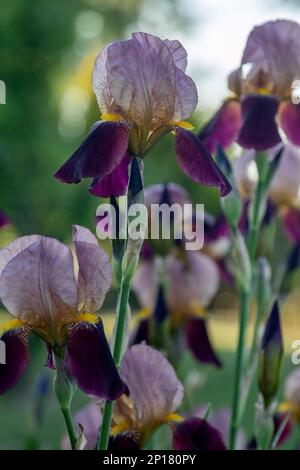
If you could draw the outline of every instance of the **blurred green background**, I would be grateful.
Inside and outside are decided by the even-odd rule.
[[[17,0],[11,1],[5,0],[0,3],[0,79],[6,83],[6,104],[0,106],[0,210],[8,214],[12,222],[14,234],[42,233],[65,240],[70,240],[71,225],[75,223],[94,229],[96,208],[101,201],[88,193],[88,180],[78,185],[64,185],[54,179],[53,174],[80,143],[95,120],[100,118],[90,80],[93,61],[102,46],[111,41],[129,36],[130,32],[142,29],[162,36],[181,39],[190,54],[188,73],[195,79],[199,92],[199,105],[192,120],[196,131],[226,95],[226,75],[231,65],[237,65],[249,29],[257,22],[261,23],[272,15],[298,18],[300,14],[297,1],[272,0],[241,2],[237,0],[177,0]],[[37,429],[33,419],[37,404],[36,382],[46,355],[43,345],[34,343],[34,360],[19,385],[0,401],[0,448],[16,448],[42,446],[57,447],[64,432],[63,421],[51,393],[46,396],[45,421],[42,427]],[[191,182],[180,171],[176,163],[173,147],[173,135],[164,138],[147,157],[145,163],[145,185],[167,181],[175,181],[187,187],[194,201],[204,203],[208,211],[215,212],[219,210],[218,193],[213,189],[205,189]],[[223,372],[207,371],[210,379],[193,399],[204,404],[210,401],[218,407],[230,403],[233,353],[227,350],[225,357],[226,366]],[[5,244],[13,233],[5,229],[0,235],[0,246]],[[74,410],[87,400],[79,393],[76,398]],[[224,336],[223,326],[215,328],[214,337]],[[199,371],[199,366],[194,363],[185,369]],[[231,350],[235,344],[235,337],[229,336]],[[245,426],[248,430],[251,423],[246,416]],[[287,356],[285,370],[291,367]],[[236,45],[238,50],[231,50]]]

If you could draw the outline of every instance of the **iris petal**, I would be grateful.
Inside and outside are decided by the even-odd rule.
[[[129,176],[128,167],[130,163],[130,157],[128,152],[116,168],[110,174],[105,176],[101,178],[95,178],[89,190],[91,194],[99,197],[103,197],[120,196],[125,194],[128,184]]]
[[[299,133],[300,125],[300,104],[294,104],[286,101],[281,103],[279,111],[279,118],[280,124],[286,135],[289,140],[295,145],[300,146],[300,131]]]
[[[99,178],[110,174],[119,164],[127,152],[129,135],[129,126],[123,121],[108,122],[98,121],[93,127],[90,133],[83,143],[56,173],[55,177],[59,180],[66,183],[79,183],[82,178]]]
[[[190,418],[175,426],[173,434],[173,448],[176,450],[227,450],[220,433],[220,432],[206,421],[200,418]]]
[[[262,95],[249,95],[243,99],[241,104],[242,110],[243,123],[238,138],[238,143],[245,148],[252,148],[259,151],[269,149],[278,144],[281,140],[275,119],[279,103],[277,99],[273,97]]]
[[[186,327],[187,343],[189,348],[197,359],[202,363],[207,363],[215,365],[217,367],[221,367],[222,365],[211,344],[208,334],[206,326],[205,320],[201,318],[191,318],[187,323]]]
[[[80,322],[75,325],[70,332],[65,359],[67,369],[74,378],[78,385],[84,392],[109,400],[114,400],[124,392],[124,386],[121,380],[113,360],[107,340],[104,333],[103,324],[100,319],[96,325],[85,322]]]
[[[228,180],[222,173],[216,164],[205,146],[196,135],[184,129],[177,127],[176,130],[176,151],[177,159],[183,171],[193,180],[198,183],[208,186],[220,187],[221,196],[226,196],[231,190],[231,186]]]
[[[0,363],[0,395],[4,393],[15,385],[19,380],[23,374],[29,362],[29,355],[27,341],[27,335],[24,328],[17,329],[8,331],[2,335],[0,346],[4,343],[5,347],[5,364]]]

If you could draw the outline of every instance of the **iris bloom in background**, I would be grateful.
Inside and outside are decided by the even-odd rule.
[[[92,76],[93,87],[102,116],[102,120],[95,123],[86,139],[70,158],[55,174],[58,179],[67,183],[78,183],[83,178],[94,178],[89,191],[98,196],[121,195],[125,193],[128,180],[128,166],[131,156],[143,157],[164,134],[174,130],[176,142],[175,147],[178,162],[184,172],[196,182],[206,185],[219,187],[223,197],[231,190],[230,184],[215,163],[206,147],[190,130],[191,126],[183,121],[192,115],[198,100],[196,87],[193,81],[185,72],[187,65],[187,53],[178,40],[162,40],[148,33],[133,33],[131,39],[111,43],[102,50],[96,59]]]
[[[10,224],[11,223],[9,218],[2,212],[0,212],[0,228],[4,227]]]
[[[300,369],[298,368],[291,372],[287,378],[285,384],[285,401],[280,406],[280,410],[284,412],[290,412],[295,421],[299,423],[300,421]]]
[[[281,140],[276,119],[290,142],[298,146],[300,145],[300,136],[299,132],[300,118],[299,94],[300,64],[299,50],[300,46],[300,24],[287,20],[268,21],[260,26],[254,27],[249,36],[243,54],[240,66],[229,75],[228,86],[233,95],[222,105],[220,109],[208,124],[202,130],[199,135],[212,151],[218,143],[224,148],[228,146],[235,140],[244,148],[252,148],[256,150],[265,150],[277,145]]]
[[[119,397],[115,403],[109,450],[132,449],[143,448],[151,438],[154,432],[163,424],[169,424],[173,432],[173,442],[174,448],[179,450],[210,449],[217,450],[226,448],[218,430],[202,419],[196,418],[184,420],[181,416],[176,413],[181,404],[183,397],[183,387],[171,365],[160,352],[144,344],[140,344],[131,347],[125,353],[120,370],[120,374],[127,387],[126,393]],[[75,417],[75,421],[83,426],[87,444],[86,449],[95,449],[101,417],[99,404],[94,402],[82,409]],[[67,444],[66,438],[63,443],[64,448]]]
[[[293,207],[300,208],[300,152],[299,148],[287,142],[283,147],[280,161],[271,183],[268,193],[271,200],[276,206],[283,207]],[[248,198],[254,193],[258,179],[258,174],[255,162],[255,150],[245,150],[240,157],[234,160],[233,165],[233,171],[237,185],[242,197]],[[267,156],[271,161],[279,151],[279,147],[277,146],[267,152]]]
[[[147,240],[146,245],[149,249],[142,250],[142,254],[146,252],[146,256],[142,257],[133,281],[133,289],[143,309],[143,314],[134,342],[138,342],[142,339],[151,342],[150,327],[151,320],[161,323],[168,319],[171,333],[184,332],[188,347],[199,361],[206,363],[211,363],[219,367],[221,364],[210,343],[207,331],[205,318],[205,308],[209,305],[219,288],[220,278],[217,264],[207,255],[194,251],[186,251],[183,244],[175,240],[171,243],[167,239],[169,251],[163,250],[165,256],[157,256],[160,252],[157,248],[157,243],[164,244],[165,240],[159,241],[155,240],[154,246],[151,240]],[[167,186],[161,185],[156,185],[146,189],[145,194],[146,204],[168,201],[169,206],[175,203],[182,204],[188,200],[187,194],[180,186],[173,184]],[[175,217],[174,224],[183,222],[178,222]]]
[[[35,235],[19,238],[0,251],[0,295],[2,303],[15,318],[5,326],[5,331],[1,338],[5,342],[7,364],[0,364],[0,390],[1,394],[15,385],[25,370],[29,362],[28,337],[30,333],[34,333],[46,342],[49,353],[47,365],[55,368],[54,354],[58,351],[63,353],[64,366],[68,374],[74,378],[80,388],[87,393],[113,400],[121,394],[124,388],[113,361],[105,335],[101,319],[95,314],[101,307],[112,280],[110,261],[106,253],[100,248],[94,235],[88,230],[79,226],[73,226],[73,239],[78,267],[74,270],[74,260],[69,248],[55,239]]]

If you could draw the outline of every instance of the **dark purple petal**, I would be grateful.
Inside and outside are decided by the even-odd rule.
[[[203,419],[195,417],[193,418],[187,419],[175,426],[173,433],[173,448],[176,450],[197,450],[201,451],[208,450],[226,450],[226,447],[224,443],[220,432]]]
[[[146,240],[143,243],[140,253],[140,257],[144,259],[145,260],[151,260],[154,256],[154,252],[153,248],[150,243]]]
[[[283,348],[283,344],[281,328],[280,319],[280,315],[278,302],[275,302],[272,309],[271,313],[267,322],[261,345],[262,350],[267,350],[272,344],[276,343],[277,347],[281,349]]]
[[[297,243],[300,243],[300,211],[296,209],[288,209],[284,214],[283,216],[284,228],[289,238],[293,241]]]
[[[135,330],[134,330],[130,339],[130,346],[144,342],[148,344],[149,344],[149,319],[142,319],[139,323]]]
[[[202,363],[207,363],[215,365],[217,367],[223,367],[219,359],[214,351],[209,339],[207,330],[205,320],[201,318],[193,318],[189,319],[186,325],[186,331],[187,343],[189,348],[194,355],[196,359]]]
[[[278,442],[277,447],[281,446],[286,440],[290,437],[293,430],[293,422],[291,416],[287,421]],[[286,418],[287,416],[286,414],[282,414],[276,413],[274,416],[274,437],[281,426],[283,422]]]
[[[200,131],[198,135],[199,139],[205,144],[211,153],[215,152],[217,144],[220,144],[223,149],[225,149],[231,145],[238,135],[241,127],[241,114],[240,103],[234,99],[229,99],[224,103],[211,119]]]
[[[108,450],[140,450],[140,447],[138,443],[137,437],[132,434],[128,432],[124,432],[110,438],[109,443]]]
[[[54,370],[56,369],[54,362],[54,356],[53,349],[48,345],[47,344],[47,349],[48,353],[47,358],[45,365],[45,367],[47,367]]]
[[[0,228],[1,228],[10,224],[10,219],[2,212],[0,212]]]
[[[89,190],[91,194],[99,197],[103,197],[120,196],[126,194],[128,184],[129,176],[128,167],[130,163],[131,158],[127,152],[125,156],[121,161],[117,167],[108,175],[101,178],[95,178]]]
[[[232,189],[230,184],[226,177],[222,173],[216,164],[205,146],[195,134],[182,128],[176,127],[176,151],[177,159],[183,171],[193,180],[198,183],[208,186],[215,186],[220,188],[221,196],[226,196]]]
[[[290,102],[284,102],[280,104],[279,113],[279,122],[287,137],[294,145],[300,146],[300,131],[299,133],[300,126],[300,104],[294,104]]]
[[[241,105],[243,122],[237,142],[244,148],[252,148],[259,151],[269,149],[278,144],[281,140],[275,119],[279,104],[278,100],[273,97],[262,95],[249,95],[243,99]]]
[[[109,400],[114,400],[124,392],[124,386],[120,378],[113,360],[107,340],[104,333],[103,324],[100,319],[96,325],[90,323],[84,322],[77,323],[70,332],[65,359],[67,369],[74,378],[78,385],[84,392]]]
[[[8,331],[2,335],[1,340],[6,345],[3,349],[5,352],[5,364],[0,363],[0,395],[4,393],[15,385],[19,380],[27,367],[29,360],[29,354],[27,340],[27,334],[23,328],[20,328]],[[3,344],[0,342],[0,351],[2,351]]]
[[[82,178],[100,178],[109,174],[117,167],[127,152],[129,135],[129,126],[123,121],[112,122],[98,121],[92,128],[91,132],[82,144],[56,173],[55,177],[59,180],[66,183],[79,183]]]

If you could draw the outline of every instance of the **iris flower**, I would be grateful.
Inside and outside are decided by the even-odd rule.
[[[277,169],[273,177],[268,193],[271,200],[276,206],[283,207],[289,207],[300,208],[300,152],[299,148],[287,142],[283,147],[281,158]],[[233,164],[233,169],[238,188],[242,197],[248,198],[254,193],[258,179],[258,175],[255,160],[255,150],[245,150],[240,157],[235,160]],[[268,151],[266,154],[271,161],[278,152],[278,145]]]
[[[300,69],[300,58],[299,54],[300,42],[300,25],[295,22],[286,20],[268,21],[260,26],[254,27],[249,36],[243,54],[240,66],[230,74],[228,81],[229,88],[233,95],[225,102],[211,120],[198,135],[212,152],[218,143],[225,148],[235,140],[244,148],[253,148],[258,151],[268,149],[278,144],[281,140],[276,119],[290,142],[298,146],[300,145],[300,136],[299,132],[300,120],[299,89]]]
[[[69,248],[55,239],[35,235],[19,238],[0,251],[0,293],[1,301],[14,318],[5,327],[5,331],[1,338],[6,346],[6,364],[0,364],[0,390],[1,394],[15,385],[22,375],[29,363],[28,334],[33,333],[46,342],[49,354],[47,365],[55,368],[55,353],[63,355],[65,370],[76,382],[81,389],[87,393],[112,400],[116,398],[123,392],[124,388],[113,361],[104,332],[102,321],[95,313],[101,307],[112,280],[112,274],[108,256],[99,246],[95,237],[89,230],[79,226],[73,226],[73,239],[78,267],[74,271],[74,260]]]
[[[285,385],[285,402],[281,403],[279,409],[283,412],[287,412],[291,413],[296,422],[300,423],[300,369],[298,368],[289,374],[286,380]]]
[[[0,212],[0,228],[4,227],[10,224],[10,221],[8,217],[2,212]]]
[[[128,390],[116,400],[113,415],[113,421],[109,450],[134,449],[143,448],[157,429],[164,424],[169,424],[173,433],[174,449],[224,449],[225,447],[219,432],[204,420],[197,418],[186,420],[176,413],[181,404],[183,397],[183,387],[173,368],[164,356],[158,351],[144,344],[139,344],[127,349],[121,364],[120,374]],[[95,401],[80,411],[75,416],[75,421],[82,425],[87,442],[86,449],[95,449],[101,418],[98,405]],[[66,438],[63,443],[63,448],[68,446]]]
[[[171,244],[169,240],[154,240],[154,245],[151,240],[147,240],[146,244],[151,250],[146,250],[146,256],[142,256],[136,273],[133,280],[133,289],[143,309],[142,319],[134,341],[137,342],[142,340],[150,341],[148,333],[149,327],[149,321],[154,316],[160,323],[168,317],[172,331],[184,330],[188,347],[199,361],[211,363],[219,367],[221,365],[210,343],[207,331],[205,317],[205,309],[209,304],[218,291],[220,280],[218,265],[207,255],[194,251],[186,251],[180,241],[173,240]],[[189,201],[187,194],[180,186],[173,184],[166,185],[155,185],[145,189],[145,203],[149,207],[154,203],[167,202],[170,206],[176,203],[180,205]],[[163,250],[165,256],[159,258],[156,254],[161,252],[156,244],[168,242],[168,251]],[[182,223],[181,217],[179,222],[175,217],[174,224]]]
[[[132,156],[143,157],[164,134],[174,130],[176,143],[175,148],[178,162],[185,173],[195,181],[202,184],[219,187],[223,197],[231,190],[230,184],[215,163],[205,145],[189,130],[192,126],[184,121],[192,115],[198,100],[196,87],[193,81],[185,72],[187,65],[187,53],[178,40],[162,40],[150,34],[135,32],[129,40],[113,42],[102,49],[95,62],[92,77],[93,87],[102,116],[102,120],[95,123],[86,139],[70,158],[56,173],[56,178],[67,183],[79,183],[82,178],[94,178],[89,191],[98,196],[117,196],[125,193],[128,180],[128,165]]]

